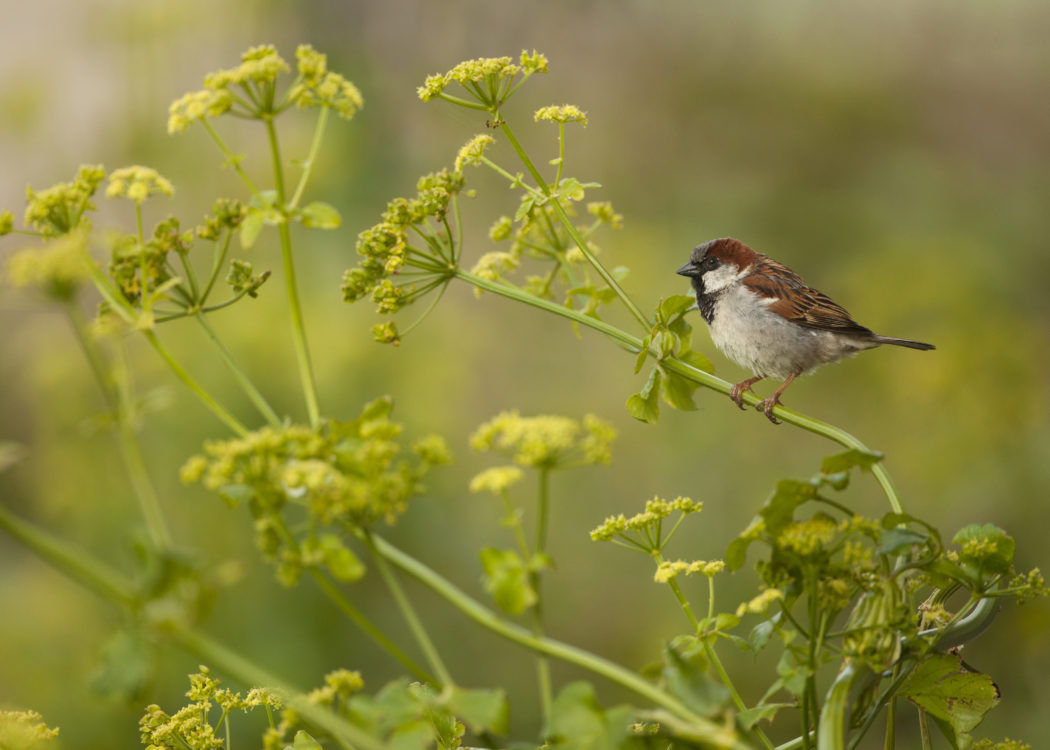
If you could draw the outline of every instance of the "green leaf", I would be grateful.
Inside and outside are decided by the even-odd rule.
[[[341,217],[338,211],[328,203],[316,201],[305,206],[300,213],[303,226],[311,228],[328,229],[338,228],[341,224]]]
[[[657,367],[653,367],[648,380],[642,391],[629,397],[626,403],[626,407],[631,415],[638,420],[649,423],[655,423],[659,416],[659,384],[661,377]]]
[[[641,348],[636,358],[634,371],[636,374],[640,372],[644,365],[649,353],[649,347],[652,341],[652,336],[651,334],[643,338]]]
[[[340,537],[334,534],[321,535],[318,541],[324,562],[335,579],[346,582],[358,580],[365,574],[365,566],[352,550],[348,548]]]
[[[953,537],[952,542],[961,547],[959,558],[963,566],[972,566],[982,573],[1006,574],[1010,572],[1015,550],[1015,540],[994,524],[972,524],[963,528]]]
[[[116,698],[126,702],[140,701],[150,684],[154,667],[153,655],[146,641],[138,632],[121,629],[109,638],[102,647],[99,658],[99,663],[90,679],[92,689],[109,698]]]
[[[844,452],[825,457],[822,462],[821,470],[822,474],[834,474],[858,467],[867,472],[876,463],[882,460],[884,454],[855,449],[851,449]]]
[[[752,651],[757,653],[763,649],[769,642],[774,632],[774,619],[763,621],[753,628],[748,637],[748,642]],[[780,613],[774,616],[775,619],[780,617]]]
[[[567,750],[617,750],[625,746],[630,741],[629,728],[634,718],[633,711],[625,707],[615,707],[605,711],[598,702],[591,685],[582,681],[569,684],[559,692],[552,704],[550,721],[545,734],[548,739],[546,748],[563,748]]]
[[[749,730],[755,726],[760,720],[771,720],[780,709],[785,708],[794,708],[798,705],[794,703],[775,703],[756,706],[740,712],[736,715],[736,720],[741,727],[745,730]]]
[[[726,687],[706,674],[709,664],[703,644],[694,636],[684,636],[674,639],[664,650],[664,668],[662,672],[668,691],[688,707],[702,715],[713,716],[723,710],[731,697]]]
[[[890,529],[884,532],[875,551],[879,554],[892,555],[901,554],[914,545],[927,545],[930,541],[930,537],[926,533],[902,526]]]
[[[254,244],[263,226],[265,217],[265,212],[259,209],[253,208],[247,211],[245,217],[241,223],[239,235],[241,247],[245,249],[251,248]]]
[[[512,550],[500,550],[487,546],[479,553],[484,572],[483,581],[486,589],[492,596],[497,606],[511,614],[519,614],[537,602],[536,592],[529,583],[527,567],[518,554]]]
[[[665,323],[670,322],[675,316],[679,316],[685,312],[696,303],[696,298],[691,295],[671,295],[660,300],[658,304],[658,311],[659,319]]]
[[[302,730],[296,732],[292,746],[292,750],[323,750],[322,745],[309,734]]]
[[[764,519],[767,533],[774,537],[778,536],[781,530],[793,520],[793,513],[798,507],[816,496],[818,490],[812,483],[793,479],[785,479],[778,482],[776,489],[758,513]]]
[[[718,613],[715,618],[715,626],[718,631],[729,630],[736,627],[741,622],[740,617],[733,613]]]
[[[514,217],[514,221],[521,221],[526,218],[536,205],[542,205],[545,200],[539,200],[534,194],[529,193],[523,196]]]
[[[776,668],[777,673],[783,680],[783,687],[787,692],[800,697],[805,689],[809,670],[803,665],[799,664],[792,650],[784,650]]]
[[[698,410],[692,398],[694,392],[698,388],[698,384],[673,372],[665,371],[664,376],[662,393],[665,401],[675,408],[684,411],[693,411]]]
[[[454,687],[448,702],[448,708],[464,721],[473,733],[489,731],[498,734],[505,734],[508,728],[509,708],[503,689],[475,689],[467,690]]]
[[[714,366],[708,358],[700,353],[690,349],[686,349],[678,353],[677,358],[683,362],[701,371],[710,373],[714,373]]]
[[[991,679],[986,675],[966,670],[958,656],[936,653],[922,661],[899,689],[899,695],[907,698],[934,717],[947,723],[956,736],[966,735],[980,724],[987,712],[999,702],[999,690]]]

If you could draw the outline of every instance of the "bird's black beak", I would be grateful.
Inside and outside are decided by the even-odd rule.
[[[684,265],[676,271],[676,274],[688,277],[695,277],[699,275],[699,267],[695,262],[691,261]]]

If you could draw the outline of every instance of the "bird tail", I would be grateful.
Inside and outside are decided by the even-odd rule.
[[[895,345],[920,350],[932,350],[936,348],[935,346],[927,343],[879,335],[875,335],[874,339],[877,343]]]

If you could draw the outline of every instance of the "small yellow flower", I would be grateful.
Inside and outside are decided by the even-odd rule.
[[[86,237],[82,231],[64,235],[45,244],[20,250],[11,255],[7,263],[7,277],[13,287],[37,287],[48,296],[57,300],[68,300],[72,298],[80,284],[88,280],[90,275],[86,247]]]
[[[106,198],[126,197],[139,205],[151,195],[160,194],[169,196],[173,195],[174,189],[171,183],[154,169],[136,165],[114,170],[109,177],[109,184],[106,191]]]
[[[552,122],[563,124],[570,122],[578,122],[585,126],[587,123],[587,115],[575,105],[566,104],[558,106],[555,105],[543,107],[537,110],[534,115],[534,120],[537,122],[543,121]]]
[[[169,117],[167,125],[167,131],[169,135],[184,132],[193,122],[211,117],[217,117],[232,109],[233,99],[229,92],[224,89],[215,90],[205,89],[199,91],[189,92],[173,102],[169,108]]]
[[[515,466],[502,466],[490,468],[476,475],[470,482],[469,489],[472,494],[486,491],[496,494],[500,494],[513,484],[521,480],[524,476],[523,470]]]
[[[464,165],[478,165],[483,155],[485,148],[495,142],[493,138],[486,134],[480,134],[475,136],[460,149],[454,163],[454,171],[461,172]]]
[[[28,750],[39,746],[42,742],[54,739],[58,734],[60,730],[47,727],[40,714],[34,711],[0,711],[0,748],[16,750]]]
[[[803,556],[811,555],[820,551],[833,540],[837,531],[837,523],[822,516],[805,521],[793,523],[784,528],[777,540],[778,545]]]
[[[783,599],[784,595],[782,591],[774,588],[770,588],[763,591],[748,602],[740,604],[736,612],[737,617],[746,614],[761,614],[765,612],[772,603]]]
[[[13,214],[9,211],[4,211],[0,212],[0,236],[8,234],[13,231],[13,220],[14,222]]]

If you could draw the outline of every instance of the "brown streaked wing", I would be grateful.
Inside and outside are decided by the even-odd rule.
[[[863,335],[873,335],[869,329],[853,321],[848,312],[823,293],[806,285],[799,275],[773,259],[765,257],[757,264],[753,273],[743,280],[744,285],[764,298],[778,300],[769,306],[770,310],[802,326],[815,329]]]

